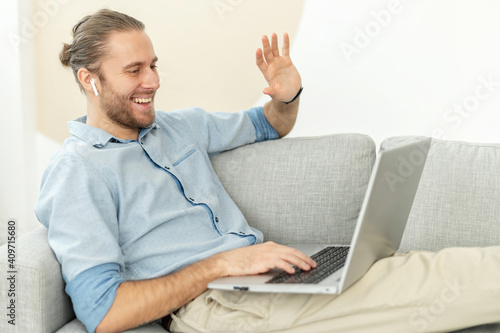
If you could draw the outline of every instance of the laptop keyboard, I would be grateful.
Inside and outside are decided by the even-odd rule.
[[[341,246],[339,247],[333,246],[331,247],[327,247],[311,256],[312,259],[317,263],[317,267],[308,271],[304,271],[298,268],[295,268],[296,272],[295,274],[291,274],[284,272],[278,274],[265,283],[298,283],[313,284],[321,281],[336,271],[344,266],[347,256],[349,250],[349,246]]]

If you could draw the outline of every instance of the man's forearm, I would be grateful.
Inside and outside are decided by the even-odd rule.
[[[264,273],[274,268],[278,268],[293,274],[295,270],[292,265],[306,271],[317,266],[313,260],[298,250],[271,242],[259,244],[218,253],[211,257],[191,265],[175,273],[157,279],[124,282],[118,287],[115,299],[111,307],[97,328],[95,332],[120,332],[168,315],[171,311],[179,308],[205,291],[208,283],[220,277],[257,274]]]
[[[280,101],[271,100],[265,104],[263,108],[265,117],[269,123],[278,133],[280,137],[287,135],[292,129],[295,123],[297,117],[299,106],[299,97],[295,101],[289,104],[286,104]]]
[[[166,316],[172,311],[182,306],[205,291],[208,283],[220,277],[223,273],[217,264],[216,260],[209,258],[189,266],[175,273],[155,279],[135,281],[128,281],[121,283],[117,290],[117,294],[113,303],[109,310],[97,328],[95,332],[120,332]]]

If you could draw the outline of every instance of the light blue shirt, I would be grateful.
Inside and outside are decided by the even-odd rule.
[[[253,142],[278,138],[278,134],[265,119],[262,107],[234,113],[208,113],[198,108],[169,112],[157,112],[155,123],[151,126],[140,130],[138,141],[118,139],[101,129],[86,125],[86,116],[68,123],[71,135],[53,158],[43,177],[39,198],[35,208],[38,219],[48,230],[49,243],[62,266],[63,276],[67,284],[66,291],[71,297],[77,316],[92,333],[109,309],[115,297],[118,285],[125,280],[141,280],[166,275],[219,252],[262,242],[262,233],[248,225],[243,215],[224,189],[212,168],[209,156]]]

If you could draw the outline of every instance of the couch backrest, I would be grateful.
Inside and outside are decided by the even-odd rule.
[[[351,239],[375,158],[375,144],[369,136],[357,134],[340,134],[319,137],[293,138],[259,143],[246,146],[212,157],[212,164],[223,185],[244,214],[250,225],[262,231],[266,240],[271,240],[281,243],[316,243],[349,244]]]
[[[439,140],[433,139],[426,164],[399,251],[405,251],[419,249],[435,251],[446,247],[461,246],[491,246],[500,244],[500,144],[486,144]],[[388,139],[381,143],[381,150],[423,138],[421,137],[395,137]]]

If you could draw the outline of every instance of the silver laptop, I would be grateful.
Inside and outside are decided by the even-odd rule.
[[[340,294],[363,276],[373,263],[382,258],[391,256],[399,247],[429,150],[431,142],[430,138],[381,152],[376,161],[369,182],[352,240],[350,246],[315,244],[286,244],[296,248],[317,261],[318,267],[308,272],[303,272],[296,268],[296,274],[289,274],[277,269],[258,275],[220,278],[208,284],[208,288],[215,289],[259,292]],[[327,254],[332,250],[334,254]],[[326,253],[326,259],[322,257]]]

